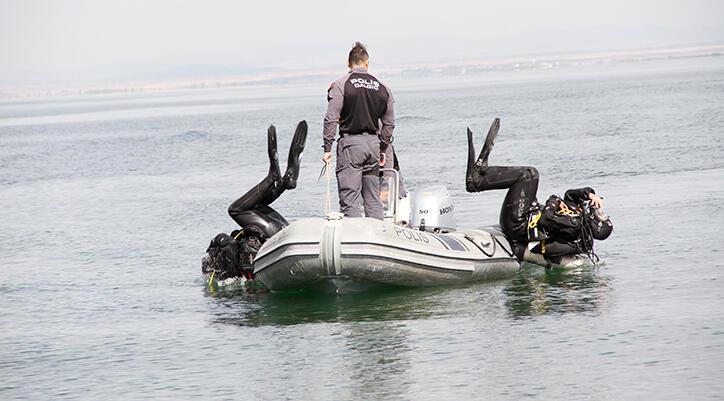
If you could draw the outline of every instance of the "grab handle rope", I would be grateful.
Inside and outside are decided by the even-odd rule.
[[[321,180],[322,176],[325,176],[326,183],[325,204],[325,208],[324,212],[327,217],[332,213],[331,206],[331,173],[330,162],[325,162],[323,166],[319,176],[318,181]]]
[[[331,170],[330,166],[330,162],[325,163],[326,167],[326,186],[325,209],[325,215],[329,215],[332,212],[331,207]]]

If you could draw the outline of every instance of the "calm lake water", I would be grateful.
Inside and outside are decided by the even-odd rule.
[[[526,267],[513,279],[454,288],[414,289],[336,297],[208,292],[200,277],[200,260],[211,236],[235,227],[225,210],[229,203],[266,175],[265,130],[273,122],[278,128],[282,169],[296,122],[308,119],[310,133],[298,188],[283,195],[273,206],[289,219],[322,214],[324,185],[317,182],[321,152],[321,123],[326,104],[325,83],[150,94],[95,96],[0,103],[0,265],[0,399],[211,399],[288,400],[593,399],[717,399],[724,393],[724,239],[724,58],[705,58],[591,67],[567,71],[493,73],[481,77],[389,80],[397,101],[396,147],[410,190],[443,183],[453,194],[459,227],[494,225],[505,192],[469,194],[464,191],[466,125],[474,129],[479,146],[493,117],[500,116],[503,124],[490,163],[537,166],[542,176],[539,197],[588,184],[604,197],[616,231],[596,248],[604,263],[596,268],[562,274]]]

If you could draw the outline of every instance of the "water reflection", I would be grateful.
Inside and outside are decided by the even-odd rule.
[[[432,289],[393,289],[334,297],[303,293],[282,294],[272,293],[251,293],[247,291],[207,293],[216,306],[211,309],[214,322],[244,326],[289,325],[322,322],[352,322],[375,321],[408,320],[439,316],[444,316],[449,313],[438,300],[448,289],[434,288]]]
[[[334,356],[339,357],[339,381],[347,384],[336,390],[341,399],[396,399],[396,395],[407,393],[413,380],[409,375],[414,341],[409,325],[411,320],[432,317],[446,316],[449,310],[441,306],[440,298],[450,289],[396,289],[335,297],[299,293],[295,294],[251,293],[244,291],[208,294],[214,304],[211,310],[213,322],[241,326],[282,326],[324,323],[336,323],[329,339],[331,351],[335,349],[334,343],[345,351],[335,352]]]
[[[353,384],[351,388],[349,399],[392,399],[399,394],[405,394],[409,392],[409,385],[412,381],[410,375],[412,350],[410,329],[405,322],[382,321],[384,322],[354,322],[347,325],[349,331],[346,336],[345,347],[350,351],[345,353],[346,364]]]
[[[282,294],[242,291],[206,292],[211,304],[212,322],[242,326],[280,326],[325,322],[377,322],[447,317],[468,314],[482,319],[498,316],[501,307],[514,317],[521,317],[551,314],[594,312],[607,304],[611,291],[610,278],[602,274],[598,267],[587,267],[574,270],[547,270],[537,266],[525,265],[518,274],[511,280],[460,287],[393,289],[340,296],[323,296],[307,293]]]
[[[610,285],[610,278],[600,274],[598,267],[588,267],[572,270],[547,270],[533,265],[525,265],[521,271],[503,291],[507,296],[506,305],[510,314],[514,317],[522,317],[549,314],[576,313],[597,311],[606,304],[611,290]]]

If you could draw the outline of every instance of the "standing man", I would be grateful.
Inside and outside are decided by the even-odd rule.
[[[336,171],[339,195],[340,210],[347,217],[361,217],[360,202],[364,204],[365,216],[383,220],[383,207],[380,199],[379,178],[379,167],[385,164],[385,158],[380,156],[391,142],[394,128],[393,98],[388,88],[375,77],[368,73],[369,55],[363,44],[357,41],[348,56],[348,66],[350,70],[345,76],[332,83],[328,91],[328,107],[324,120],[324,149],[323,162],[330,163],[332,158],[331,150],[336,134],[338,124],[340,137],[337,146]]]

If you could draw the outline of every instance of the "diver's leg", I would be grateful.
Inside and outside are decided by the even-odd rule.
[[[504,199],[500,214],[500,223],[501,227],[511,241],[527,242],[527,225],[528,215],[531,207],[536,198],[539,179],[538,171],[532,167],[508,167],[512,171],[500,175],[509,176],[514,169],[517,172],[518,178],[509,188]],[[489,167],[486,169],[498,169],[498,167]]]
[[[270,197],[271,190],[274,186],[273,180],[268,174],[264,179],[231,204],[228,209],[228,212],[232,219],[241,225],[243,224],[238,219],[239,214],[245,211],[252,209],[256,206],[261,204],[268,205],[267,201]]]
[[[489,166],[484,168],[476,169],[480,175],[476,183],[475,192],[490,190],[507,189],[512,187],[515,183],[519,181],[530,167],[508,166]]]
[[[337,144],[337,150],[336,171],[340,210],[346,217],[361,217],[361,213],[360,204],[362,200],[361,196],[362,182],[362,168],[357,164],[353,163],[350,153],[357,150],[357,146],[353,146],[355,137],[346,136],[340,139]]]
[[[473,138],[473,133],[468,126],[467,131],[468,150],[467,157],[466,177],[465,181],[466,185],[466,192],[477,192],[481,190],[480,187],[482,186],[480,182],[482,177],[479,172],[475,165],[475,152]]]
[[[502,205],[499,217],[499,222],[502,230],[510,242],[515,255],[521,261],[528,241],[527,230],[528,215],[531,207],[536,198],[539,177],[536,169],[532,167],[504,167],[491,166],[481,169],[483,173],[477,188],[481,190],[494,189],[508,189]]]
[[[525,229],[527,222],[527,217],[531,204],[535,200],[539,179],[537,170],[532,167],[488,166],[487,159],[494,144],[500,123],[497,117],[493,122],[486,138],[485,145],[476,161],[472,133],[468,127],[467,133],[468,145],[468,157],[466,179],[466,191],[471,192],[500,189],[508,189],[500,214],[500,225],[506,235],[512,240],[523,240],[526,234]]]
[[[500,127],[500,118],[495,118],[490,128],[485,140],[483,148],[475,164],[479,168],[488,166],[488,158],[494,146],[496,137]]]
[[[283,185],[285,189],[294,189],[296,186],[299,173],[301,156],[305,146],[308,128],[306,121],[304,120],[298,123],[292,142],[290,146],[286,171],[283,178]]]
[[[268,176],[272,178],[275,187],[280,187],[277,191],[278,191],[280,195],[283,190],[281,187],[281,180],[282,179],[278,160],[278,151],[276,129],[272,124],[268,129],[267,138],[267,148],[270,165],[269,169]]]
[[[489,190],[504,189],[508,190],[504,199],[500,214],[500,224],[503,231],[509,239],[517,241],[527,241],[527,218],[531,205],[536,198],[539,178],[538,171],[532,167],[496,166],[489,166],[476,170],[480,173],[474,186],[475,192]]]
[[[483,190],[480,182],[482,178],[480,170],[488,166],[488,158],[495,142],[500,125],[500,121],[497,117],[493,122],[486,137],[483,148],[477,159],[475,157],[475,152],[473,140],[473,133],[469,128],[467,129],[468,149],[466,176],[466,190],[469,192],[477,192]]]
[[[284,190],[281,181],[281,177],[278,164],[276,130],[273,125],[268,128],[267,142],[270,167],[267,176],[260,182],[231,204],[228,209],[228,214],[239,224],[237,220],[239,213],[253,208],[258,205],[268,205],[278,198]]]
[[[368,149],[361,179],[362,188],[361,193],[363,199],[366,217],[374,218],[379,220],[383,220],[383,206],[380,197],[379,168],[379,155],[380,151],[378,138],[374,136],[365,136],[367,143]]]

